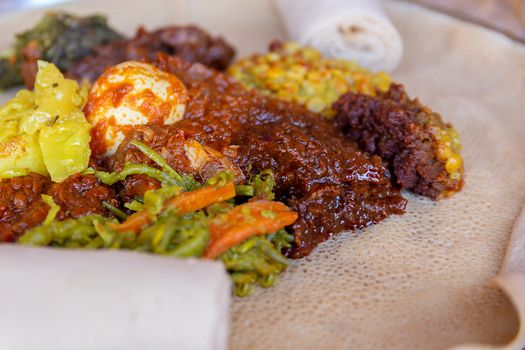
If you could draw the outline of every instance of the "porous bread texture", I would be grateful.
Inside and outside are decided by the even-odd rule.
[[[522,151],[525,147],[525,49],[498,35],[418,7],[388,0],[383,3],[402,36],[406,53],[394,77],[407,85],[408,91],[456,124],[465,142],[466,186],[461,194],[436,203],[411,196],[406,216],[391,218],[375,226],[357,233],[346,233],[326,243],[303,261],[295,261],[275,288],[260,291],[248,298],[235,300],[233,306],[233,329],[230,337],[231,349],[376,349],[381,347],[403,349],[440,349],[466,342],[506,343],[517,329],[516,316],[507,299],[491,282],[499,269],[513,221],[523,198],[524,184]],[[265,52],[268,41],[282,36],[283,31],[270,1],[214,0],[154,0],[149,7],[130,7],[129,0],[95,0],[87,2],[71,2],[60,6],[84,14],[92,13],[94,8],[111,15],[111,23],[130,34],[140,22],[151,28],[176,22],[193,22],[229,38],[239,50],[239,57],[256,51]],[[1,48],[7,47],[13,36],[41,18],[41,11],[2,19]],[[500,141],[493,133],[495,128],[505,135]],[[477,106],[486,120],[478,123]],[[469,131],[469,122],[476,128]],[[129,11],[119,11],[125,5]]]
[[[522,113],[525,109],[525,50],[497,35],[414,6],[394,4],[387,7],[401,31],[407,48],[405,59],[395,79],[407,84],[410,95],[416,96],[454,123],[463,139],[466,181],[464,190],[451,198],[436,202],[408,194],[409,204],[405,216],[393,217],[359,232],[347,232],[323,244],[308,257],[292,263],[275,288],[259,291],[250,298],[235,300],[232,309],[232,334],[229,340],[233,349],[443,349],[465,343],[506,344],[515,336],[519,326],[516,313],[508,299],[491,280],[498,274],[514,222],[525,199],[525,120]]]

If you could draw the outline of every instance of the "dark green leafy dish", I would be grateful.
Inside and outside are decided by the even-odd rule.
[[[16,36],[12,49],[0,59],[0,89],[5,89],[19,85],[23,82],[28,86],[33,86],[36,69],[36,61],[40,59],[54,63],[60,70],[64,71],[81,58],[92,54],[95,47],[115,41],[123,38],[120,34],[108,26],[106,18],[99,15],[80,17],[64,13],[48,13],[35,27]]]

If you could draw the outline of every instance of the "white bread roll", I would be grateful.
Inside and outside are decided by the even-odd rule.
[[[226,349],[229,323],[230,281],[221,263],[209,261],[186,260],[122,251],[89,251],[42,248],[32,248],[5,245],[0,247],[0,349],[11,350],[85,350],[102,349],[106,350],[181,349]]]
[[[290,39],[318,49],[328,56],[353,60],[366,67],[375,71],[379,70],[390,71],[394,70],[400,62],[403,50],[402,40],[398,32],[387,17],[377,0],[275,0]]]

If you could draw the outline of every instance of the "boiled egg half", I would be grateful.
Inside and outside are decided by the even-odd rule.
[[[172,124],[183,118],[188,98],[187,90],[182,82],[174,75],[163,71],[150,64],[134,61],[128,61],[107,69],[98,79],[90,90],[84,111],[87,119],[93,126],[91,147],[94,154],[100,156],[109,156],[114,154],[120,144],[133,130],[134,126],[152,123],[162,125]]]

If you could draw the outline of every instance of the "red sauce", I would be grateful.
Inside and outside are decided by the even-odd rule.
[[[130,96],[129,103],[133,106],[137,106],[140,113],[148,118],[148,122],[154,124],[163,125],[165,120],[169,115],[172,108],[170,103],[163,101],[157,96],[149,89],[143,89],[140,93],[136,93]]]
[[[72,176],[60,183],[55,183],[50,186],[48,193],[61,208],[57,217],[60,221],[67,218],[76,218],[91,214],[107,215],[108,213],[103,204],[104,201],[114,205],[118,206],[119,204],[116,198],[116,194],[113,189],[99,182],[97,178],[93,175],[85,175],[77,174]]]
[[[356,229],[378,222],[392,214],[403,214],[406,203],[399,191],[391,182],[380,158],[360,151],[355,142],[349,140],[331,123],[300,106],[266,98],[254,91],[246,90],[232,78],[199,64],[190,64],[165,56],[160,56],[154,64],[161,69],[178,76],[187,87],[189,99],[184,120],[172,126],[147,125],[134,127],[129,137],[112,157],[105,161],[106,171],[120,171],[126,162],[144,163],[155,166],[153,162],[129,144],[131,139],[138,139],[157,151],[179,173],[199,175],[192,167],[184,149],[185,141],[192,139],[223,154],[242,171],[241,182],[251,173],[272,168],[276,181],[276,199],[282,201],[298,213],[300,218],[291,226],[295,239],[294,246],[286,254],[295,258],[307,255],[322,241],[343,230]],[[63,208],[59,218],[74,217],[91,213],[105,213],[100,201],[116,201],[115,192],[100,184],[91,176],[76,175],[60,184],[47,185],[56,201]],[[5,202],[10,209],[2,218],[11,224],[31,214],[24,202],[35,203],[39,201],[37,193],[48,190],[28,185],[27,195],[15,201],[10,180],[5,182],[6,189]],[[115,187],[125,200],[157,185],[148,179],[134,177]]]
[[[40,224],[45,218],[49,209],[48,205],[44,203],[40,196],[41,194],[46,192],[52,182],[49,179],[39,174],[32,173],[26,176],[0,181],[0,242],[12,242],[26,230]]]
[[[79,217],[90,214],[110,215],[101,202],[106,201],[114,205],[118,205],[115,192],[109,187],[102,184],[92,175],[85,176],[78,174],[72,176],[61,183],[53,183],[47,177],[33,173],[28,175],[0,181],[0,242],[13,242],[28,229],[40,225],[46,217],[50,207],[40,198],[42,194],[52,195],[53,199],[61,208],[57,216],[59,220]]]
[[[166,71],[177,75],[184,83],[188,91],[189,99],[184,120],[172,126],[159,127],[151,125],[141,127],[129,136],[144,142],[161,154],[176,171],[198,175],[188,164],[184,149],[184,140],[193,139],[224,154],[243,171],[245,179],[251,172],[273,169],[277,183],[276,190],[277,199],[283,202],[299,213],[299,219],[292,226],[295,238],[295,245],[287,254],[292,257],[301,257],[309,254],[318,244],[332,235],[343,230],[356,229],[379,222],[390,214],[403,214],[406,202],[392,184],[380,158],[361,152],[355,143],[346,139],[333,124],[299,106],[266,98],[253,91],[244,90],[233,78],[200,65],[185,63],[175,58],[160,56],[154,64]],[[119,169],[129,160],[151,163],[134,148],[125,146],[120,148],[111,161],[112,169]]]
[[[104,97],[110,101],[111,101],[112,105],[116,108],[120,106],[123,99],[133,88],[134,87],[130,84],[126,83],[123,83],[111,88],[104,92]]]
[[[93,155],[95,156],[99,155],[103,155],[107,151],[106,146],[104,142],[109,122],[109,120],[104,120],[99,122],[96,126],[91,129],[90,134],[91,134],[90,147]]]

